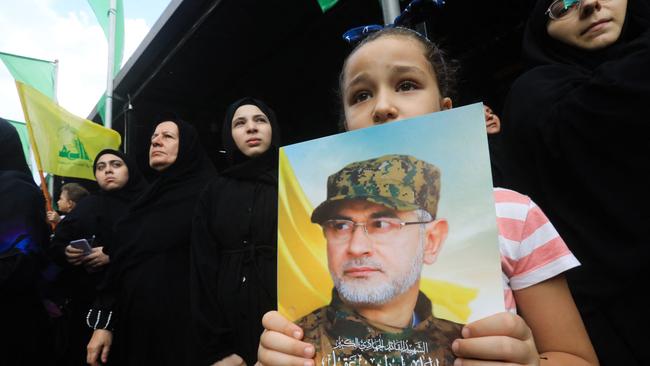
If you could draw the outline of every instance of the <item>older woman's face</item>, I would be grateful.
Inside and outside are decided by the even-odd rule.
[[[149,156],[149,163],[152,168],[158,171],[163,171],[174,163],[177,159],[179,148],[179,130],[177,124],[171,121],[166,121],[158,124],[151,138],[151,142]]]
[[[98,160],[96,165],[95,176],[98,184],[102,190],[107,191],[119,189],[123,188],[128,181],[129,177],[128,169],[124,161],[120,157],[113,154],[108,153],[101,156]]]
[[[547,25],[547,31],[550,36],[562,42],[580,49],[589,50],[598,50],[609,46],[616,42],[620,36],[625,19],[627,4],[627,0],[583,0],[579,7],[575,4],[575,8],[567,11],[566,15],[556,20],[550,19]]]
[[[233,139],[238,149],[247,157],[253,157],[261,155],[269,149],[272,139],[272,128],[268,117],[255,105],[246,104],[239,107],[234,113],[231,125],[231,131]]]

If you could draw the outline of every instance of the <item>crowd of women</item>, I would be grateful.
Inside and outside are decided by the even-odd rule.
[[[0,122],[0,285],[1,363],[5,365],[55,364],[54,351],[63,349],[60,364],[165,365],[313,365],[314,346],[302,341],[303,331],[276,312],[277,173],[280,126],[273,111],[264,102],[247,96],[228,107],[222,128],[222,142],[230,166],[217,174],[192,125],[173,116],[160,119],[150,137],[149,164],[158,177],[147,184],[130,157],[117,150],[103,150],[95,159],[93,167],[100,190],[83,200],[60,222],[49,239],[42,195],[31,179],[15,132],[5,121]],[[581,263],[579,267],[555,265],[541,258],[534,278],[524,286],[509,285],[510,302],[517,312],[504,312],[466,325],[451,347],[457,358],[454,365],[643,365],[646,339],[641,285],[649,258],[650,218],[646,212],[650,140],[644,109],[650,98],[650,4],[644,0],[538,0],[531,15],[524,39],[524,55],[531,68],[515,82],[504,109],[501,140],[503,184],[533,198],[548,216],[536,210],[537,219],[556,227],[562,238],[555,241],[554,250],[570,249]],[[411,29],[387,27],[364,37],[345,60],[341,71],[340,90],[344,130],[353,130],[452,108],[453,70],[435,43]],[[49,337],[48,316],[42,305],[44,257],[56,261],[65,290],[66,342],[62,346]],[[526,276],[508,269],[504,241],[526,241],[527,237],[505,238],[510,231],[499,222],[504,278]],[[518,192],[495,189],[495,201],[532,201]],[[90,255],[69,242],[83,237],[91,240]],[[555,254],[550,249],[543,252],[549,258]]]

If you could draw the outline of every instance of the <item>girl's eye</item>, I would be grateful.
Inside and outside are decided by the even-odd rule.
[[[261,117],[257,119],[256,122],[261,123],[268,123],[267,119],[262,117]]]
[[[371,98],[371,94],[369,92],[365,91],[362,91],[355,93],[352,99],[352,104],[356,104],[362,102]]]
[[[417,89],[417,85],[414,82],[410,81],[405,81],[400,83],[399,82],[397,89],[399,91],[409,91]]]

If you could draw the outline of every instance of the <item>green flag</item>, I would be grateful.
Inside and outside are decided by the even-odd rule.
[[[47,61],[0,52],[0,58],[4,63],[9,71],[16,80],[31,86],[50,98],[55,101],[55,92],[56,62]]]
[[[124,43],[124,23],[123,0],[117,0],[116,3],[115,50],[114,57],[114,67],[113,76],[117,75],[120,69],[123,57]],[[88,2],[96,16],[98,21],[104,32],[108,40],[109,37],[109,19],[108,15],[110,4],[110,0],[88,0]]]
[[[15,127],[18,133],[26,160],[31,170],[31,163],[29,148],[29,140],[27,128],[26,124],[23,122],[8,120],[7,121]]]
[[[339,0],[317,0],[322,11],[324,13],[334,6],[338,1]]]

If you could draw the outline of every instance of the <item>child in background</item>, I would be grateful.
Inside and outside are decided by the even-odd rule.
[[[47,211],[47,220],[48,222],[56,225],[61,221],[66,214],[73,210],[77,203],[83,198],[89,195],[89,192],[84,187],[77,183],[67,183],[62,186],[60,196],[57,202],[58,210],[64,215],[60,215],[55,211]]]

